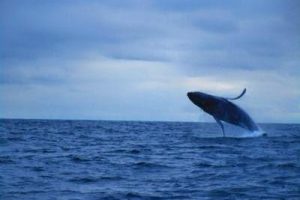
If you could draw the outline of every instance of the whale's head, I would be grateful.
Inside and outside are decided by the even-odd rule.
[[[215,106],[216,103],[215,98],[217,98],[213,96],[205,93],[199,92],[188,92],[187,95],[190,100],[196,105],[202,109],[207,112],[211,111]]]

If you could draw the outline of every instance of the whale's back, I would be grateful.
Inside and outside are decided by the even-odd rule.
[[[255,122],[252,119],[243,109],[231,102],[225,99],[219,106],[219,110],[220,110],[219,116],[217,116],[220,120],[245,128],[251,131],[254,131],[259,129]]]

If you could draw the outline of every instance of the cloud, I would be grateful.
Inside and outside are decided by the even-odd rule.
[[[225,73],[205,76],[196,76],[182,75],[181,70],[174,70],[174,66],[164,62],[131,60],[111,59],[92,54],[82,59],[54,63],[56,65],[71,66],[63,72],[52,66],[54,62],[48,62],[44,60],[39,61],[41,65],[46,65],[39,69],[39,64],[24,66],[18,71],[13,71],[14,75],[28,78],[19,83],[11,84],[1,84],[0,91],[5,95],[0,98],[1,105],[3,105],[3,115],[12,116],[37,118],[41,117],[50,118],[59,118],[118,119],[153,120],[154,115],[156,120],[178,120],[189,121],[198,120],[199,112],[188,100],[186,96],[187,91],[201,90],[213,94],[225,96],[236,96],[244,87],[248,88],[248,92],[241,102],[236,102],[248,110],[259,121],[281,121],[283,111],[289,120],[296,121],[300,109],[297,103],[300,95],[298,90],[299,86],[298,80],[289,75],[280,75],[264,70],[259,72],[238,70]],[[274,87],[279,92],[270,93]],[[43,77],[53,81],[53,83],[44,80]],[[29,70],[25,76],[23,69]],[[203,120],[213,120],[206,116]],[[59,78],[64,81],[55,81]]]
[[[228,96],[238,94],[244,87],[248,88],[247,96],[241,103],[259,121],[281,121],[298,122],[300,118],[299,113],[299,66],[300,62],[299,5],[294,1],[215,1],[125,1],[115,1],[52,1],[1,1],[0,27],[2,31],[0,37],[0,57],[1,61],[0,74],[1,105],[6,108],[1,117],[121,119],[160,120],[198,120],[198,112],[187,100],[185,95],[188,90],[201,90],[211,93]],[[280,112],[285,112],[287,116],[280,116]]]
[[[183,63],[189,63],[191,54],[196,65],[203,63],[201,59],[197,59],[197,55],[205,54],[208,50],[212,54],[218,55],[216,50],[229,53],[227,58],[220,58],[218,64],[227,63],[225,67],[241,67],[232,65],[237,63],[247,65],[243,58],[238,60],[234,55],[243,53],[249,60],[259,54],[260,60],[264,61],[264,54],[277,56],[284,52],[282,37],[291,35],[294,31],[289,31],[291,26],[286,19],[283,11],[278,8],[282,3],[273,4],[253,2],[246,5],[229,0],[228,5],[215,1],[208,3],[203,1],[186,3],[178,2],[167,4],[158,2],[150,3],[130,1],[128,6],[116,3],[88,1],[85,3],[81,1],[76,1],[71,5],[66,2],[62,3],[56,1],[44,3],[34,1],[25,3],[4,1],[2,27],[5,31],[3,37],[4,49],[2,57],[7,58],[25,58],[34,59],[41,56],[56,55],[80,54],[85,50],[97,50],[106,56],[140,59],[160,59],[174,61],[179,54]],[[170,10],[162,9],[169,6],[177,9]],[[249,8],[258,9],[254,14]],[[187,7],[194,8],[185,10],[181,7]],[[253,64],[248,68],[257,66]],[[175,53],[170,55],[170,51]],[[230,60],[234,60],[231,64]]]

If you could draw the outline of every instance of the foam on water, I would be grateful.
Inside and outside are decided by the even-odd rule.
[[[259,137],[266,136],[266,132],[262,130],[257,130],[259,131],[251,131],[253,132],[249,131],[244,131],[241,136],[242,137]]]
[[[236,126],[226,123],[224,123],[225,130],[226,136],[226,137],[241,138],[246,138],[251,137],[249,138],[256,137],[260,137],[265,136],[267,135],[265,131],[263,129],[259,128],[259,130],[255,131],[250,131],[245,129],[238,126]]]

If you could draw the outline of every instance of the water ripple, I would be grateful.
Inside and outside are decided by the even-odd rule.
[[[261,137],[243,138],[233,134],[226,138],[220,137],[220,131],[215,124],[203,123],[145,122],[76,121],[20,120],[0,120],[0,199],[7,199],[300,199],[300,167],[299,162],[300,144],[300,125],[294,124],[262,124],[263,129],[268,133],[268,137]]]

